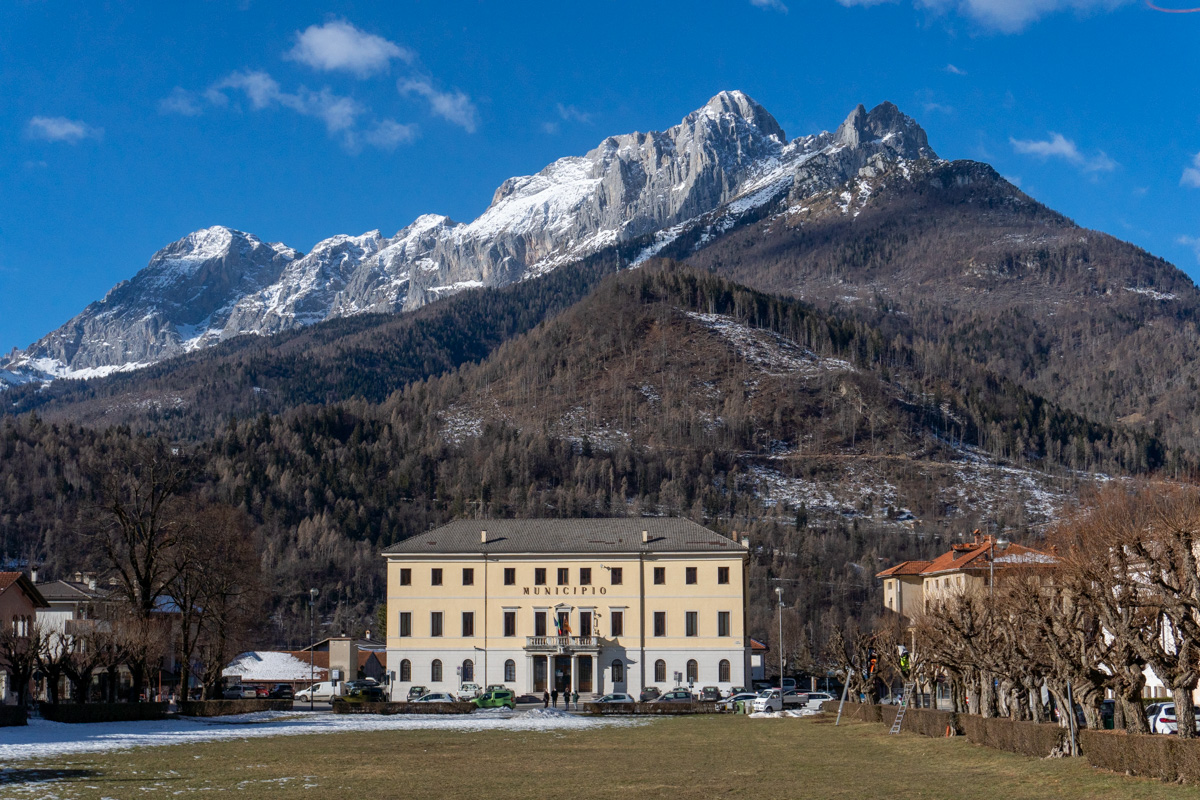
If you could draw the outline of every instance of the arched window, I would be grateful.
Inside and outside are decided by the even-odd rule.
[[[718,682],[728,682],[731,680],[730,673],[730,661],[723,659],[719,663],[719,671]]]
[[[660,683],[666,681],[666,664],[664,660],[660,659],[655,662],[654,669],[654,680]]]
[[[464,682],[474,682],[474,665],[472,660],[468,659],[463,661],[461,672],[461,681]]]
[[[442,662],[436,658],[431,665],[431,682],[438,683],[443,680],[442,672]]]
[[[404,659],[400,662],[399,677],[400,682],[411,682],[412,679],[411,674],[411,663],[408,659]]]
[[[515,660],[509,659],[504,662],[504,682],[516,682],[516,669]]]
[[[612,683],[619,683],[624,682],[625,678],[624,672],[625,671],[623,662],[619,659],[614,659],[611,666],[612,676]]]
[[[698,670],[698,665],[696,660],[688,660],[686,667],[686,679],[688,683],[694,683],[698,680],[697,676]]]

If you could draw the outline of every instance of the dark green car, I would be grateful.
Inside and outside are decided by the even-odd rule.
[[[513,691],[509,690],[490,690],[483,693],[472,701],[477,708],[496,708],[505,707],[511,709],[515,709],[515,695]]]
[[[365,703],[386,702],[388,698],[384,689],[377,686],[367,686],[369,687],[357,688],[352,690],[345,695],[341,697],[334,698],[333,703],[361,704]]]

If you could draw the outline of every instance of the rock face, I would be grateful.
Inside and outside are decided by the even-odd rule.
[[[648,257],[701,218],[723,215],[724,223],[706,227],[708,237],[732,228],[738,217],[782,198],[794,203],[905,161],[936,158],[921,127],[888,102],[868,112],[860,104],[837,130],[788,141],[778,122],[760,105],[740,91],[721,92],[667,131],[612,136],[584,156],[559,159],[537,174],[507,179],[496,191],[488,209],[472,223],[458,223],[439,215],[424,215],[389,239],[376,230],[359,236],[340,235],[318,243],[308,255],[221,226],[198,231],[161,250],[143,270],[55,332],[0,363],[0,382],[95,374],[136,367],[245,333],[267,334],[335,317],[374,311],[406,311],[456,291],[483,286],[498,286],[541,274],[606,247],[654,234],[642,257]]]

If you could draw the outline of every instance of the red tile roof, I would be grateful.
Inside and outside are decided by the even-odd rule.
[[[905,575],[919,575],[933,562],[925,561],[904,561],[877,574],[876,577],[893,577]]]
[[[30,600],[33,606],[45,608],[50,606],[30,579],[21,572],[0,572],[0,594],[6,591],[15,584],[19,586],[23,592]]]
[[[989,552],[992,548],[992,537],[987,537],[980,541],[953,545],[951,549],[930,562],[912,561],[903,562],[879,573],[875,577],[892,577],[900,575],[927,575],[968,570],[980,570],[990,568]],[[994,562],[997,567],[1011,566],[1017,564],[1052,563],[1056,558],[1047,553],[1014,543],[996,551]]]

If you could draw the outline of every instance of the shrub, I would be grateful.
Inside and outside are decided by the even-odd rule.
[[[45,719],[57,722],[70,723],[84,723],[165,719],[167,714],[168,703],[89,703],[83,704],[67,703],[53,704],[42,702],[39,706],[41,716]]]
[[[179,704],[180,715],[192,717],[214,717],[264,711],[289,711],[293,709],[293,701],[289,699],[235,699],[229,700],[187,701]]]
[[[1117,772],[1171,781],[1200,782],[1200,740],[1180,739],[1174,736],[1139,734],[1128,734],[1122,731],[1101,731],[1083,730],[1079,737],[1084,756],[1092,766]]]
[[[432,702],[426,703],[392,702],[360,703],[334,702],[332,706],[333,712],[339,714],[378,714],[382,715],[409,714],[441,715],[448,714],[466,714],[476,709],[472,702]]]
[[[934,738],[945,736],[948,728],[954,733],[962,733],[957,713],[928,709],[920,709],[912,708],[907,711],[902,724],[902,730]]]
[[[1037,757],[1045,757],[1064,743],[1068,733],[1067,729],[1057,725],[1028,722],[1016,722],[1001,718],[987,718],[971,715],[960,715],[958,719],[967,738],[974,743],[1012,752]]]
[[[680,715],[710,713],[716,713],[716,702],[711,702],[694,701],[689,703],[634,703],[633,713],[638,714],[661,715]]]

